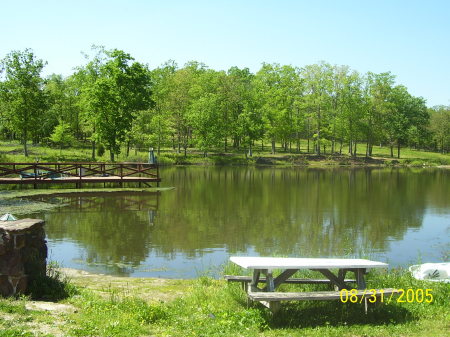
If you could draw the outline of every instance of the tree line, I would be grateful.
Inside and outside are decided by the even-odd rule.
[[[382,144],[390,147],[391,155],[400,157],[402,146],[445,152],[450,149],[450,105],[427,108],[425,99],[410,94],[405,86],[396,84],[394,75],[389,72],[360,74],[349,67],[333,65],[323,62],[302,67],[264,63],[255,74],[247,68],[232,67],[227,71],[216,71],[199,62],[191,61],[180,68],[174,61],[169,61],[155,69],[135,61],[131,55],[121,50],[107,50],[102,47],[93,47],[91,55],[86,55],[86,62],[67,77],[56,74],[43,78],[42,72],[46,64],[29,49],[11,52],[2,59],[0,71],[0,137],[9,140],[20,140],[24,147],[24,154],[28,155],[27,144],[31,141],[35,144],[46,142],[62,147],[70,145],[77,139],[91,144],[93,161],[98,150],[108,148],[112,162],[125,143],[128,152],[131,147],[153,146],[159,152],[164,146],[186,155],[188,149],[195,148],[206,154],[211,151],[243,150],[250,157],[255,146],[269,147],[273,153],[281,147],[281,151],[300,153],[347,153],[356,157],[358,144],[365,144],[365,152],[360,155],[372,156],[373,146]]]

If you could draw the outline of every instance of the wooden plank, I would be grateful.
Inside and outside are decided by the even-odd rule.
[[[52,184],[73,183],[77,183],[81,182],[85,183],[122,182],[159,182],[162,180],[159,178],[133,177],[126,177],[122,178],[117,176],[109,176],[105,177],[64,177],[56,179],[44,179],[28,178],[24,179],[18,178],[0,178],[0,184]]]
[[[327,269],[312,269],[318,271],[321,273],[330,280],[331,280],[332,283],[340,289],[338,290],[346,288],[346,284],[329,270]]]
[[[256,291],[258,290],[257,286],[260,278],[261,271],[256,269],[257,270],[254,270],[251,280],[250,287],[252,291]]]
[[[293,278],[289,278],[285,280],[284,279],[283,283],[294,284],[330,284],[331,282],[330,280],[326,279],[313,279]],[[253,277],[249,276],[240,276],[230,275],[226,275],[225,274],[224,279],[230,282],[241,282],[250,283]],[[356,283],[356,279],[345,279],[344,282],[349,283]],[[259,282],[264,283],[265,283],[267,278],[263,277],[259,279]],[[275,281],[276,283],[276,279],[275,277]],[[278,285],[280,284],[276,284],[276,286]]]
[[[276,301],[284,301],[317,300],[341,300],[341,291],[327,291],[305,292],[248,292],[248,296],[251,300],[258,301],[263,301],[267,302]],[[397,289],[387,288],[383,289],[359,290],[355,295],[358,299],[365,298],[371,298],[375,292],[375,297],[380,297],[383,290],[383,297],[398,293]]]
[[[229,260],[246,269],[323,269],[340,268],[344,269],[357,268],[384,268],[388,267],[388,264],[380,262],[363,259],[346,259],[324,258],[288,258],[266,257],[242,257],[232,256]]]
[[[284,271],[274,279],[274,288],[276,288],[283,283],[298,271],[294,269],[289,269]]]
[[[364,276],[365,273],[365,269],[357,269],[356,273],[355,271],[357,281],[358,289],[364,289],[366,288],[366,284]]]

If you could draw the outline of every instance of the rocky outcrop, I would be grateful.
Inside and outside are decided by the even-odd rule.
[[[0,295],[7,296],[11,296],[20,293],[25,293],[27,289],[27,285],[42,276],[46,274],[46,268],[47,248],[43,226],[45,222],[39,219],[24,219],[15,221],[0,221]]]

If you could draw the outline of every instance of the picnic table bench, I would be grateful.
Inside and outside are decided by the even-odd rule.
[[[246,269],[253,269],[253,277],[227,275],[226,279],[231,282],[242,282],[250,286],[245,286],[249,300],[258,301],[269,308],[274,312],[278,311],[281,301],[304,300],[338,300],[342,299],[340,291],[344,289],[355,289],[348,284],[355,283],[357,291],[353,294],[359,299],[364,299],[365,307],[367,313],[367,298],[379,297],[382,293],[386,296],[396,293],[396,289],[366,289],[365,275],[368,268],[387,268],[386,263],[361,259],[340,259],[318,258],[284,258],[262,257],[229,257],[232,262]],[[334,286],[335,291],[293,292],[281,292],[275,291],[282,283],[307,284],[329,284]],[[300,269],[307,269],[320,272],[326,279],[304,279],[290,278]],[[356,279],[346,279],[345,277],[348,272],[354,273]],[[273,277],[273,270],[283,270],[278,276]],[[264,287],[259,287],[259,283],[265,283]],[[337,275],[331,270],[338,269]],[[264,279],[260,275],[265,275]]]

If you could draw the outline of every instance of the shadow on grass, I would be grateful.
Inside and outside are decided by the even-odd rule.
[[[50,263],[47,267],[47,271],[46,275],[41,275],[31,280],[28,285],[27,294],[33,300],[38,300],[56,302],[72,296],[78,293],[77,289],[66,276],[61,274],[56,264]]]
[[[309,328],[328,326],[340,326],[344,325],[348,326],[355,325],[375,325],[398,324],[414,320],[413,314],[404,308],[395,305],[387,304],[383,304],[369,308],[368,313],[364,313],[364,304],[345,304],[338,302],[317,302],[305,303],[285,303],[277,314],[273,315],[268,323],[271,328]]]

